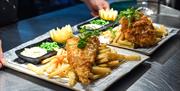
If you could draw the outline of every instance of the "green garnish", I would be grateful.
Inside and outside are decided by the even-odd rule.
[[[59,48],[58,44],[56,43],[58,42],[44,42],[38,47],[46,49],[48,51],[52,51],[56,48]]]
[[[100,30],[87,31],[89,30],[83,28],[83,30],[82,28],[79,32],[80,34],[79,35],[80,41],[79,39],[77,47],[82,49],[83,47],[84,49],[87,44],[88,40],[91,36],[98,36],[100,34],[99,31]]]
[[[128,21],[128,27],[130,27],[132,22],[132,21],[137,20],[140,18],[140,13],[137,9],[133,8],[129,8],[123,11],[120,11],[120,15],[119,13],[117,20],[116,18],[115,22],[118,22],[120,18],[125,17]]]
[[[78,48],[82,48],[81,49],[85,47],[87,43],[87,40],[85,39],[80,39],[78,42]]]
[[[102,19],[97,19],[95,20],[90,21],[90,25],[91,24],[104,25],[110,24],[108,23],[110,22]]]
[[[126,10],[120,12],[120,16],[121,18],[124,17],[128,20],[128,27],[130,27],[133,20],[138,20],[140,18],[140,14],[138,10],[133,8],[130,8]]]

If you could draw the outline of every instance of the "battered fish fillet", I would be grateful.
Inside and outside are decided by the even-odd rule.
[[[98,39],[97,37],[93,37],[89,38],[88,42],[85,48],[81,49],[77,47],[77,46],[79,39],[80,38],[75,37],[74,38],[68,39],[66,44],[67,56],[68,61],[71,66],[73,67],[80,82],[86,85],[90,83],[91,81],[91,79],[93,75],[91,71],[93,63],[94,63],[97,53],[99,44],[100,44]]]
[[[133,21],[131,24],[133,25],[130,27],[128,27],[128,20],[124,18],[121,19],[120,22],[122,25],[121,31],[122,31],[124,38],[124,39],[129,41],[130,42],[134,43],[136,47],[150,47],[156,44],[157,44],[156,32],[155,28],[154,28],[152,23],[151,20],[148,19],[148,17],[142,14],[139,20]]]

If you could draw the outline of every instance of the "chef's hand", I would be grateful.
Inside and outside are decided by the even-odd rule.
[[[2,48],[1,42],[2,43],[0,39],[0,70],[3,66],[4,59],[3,55]]]
[[[109,3],[105,0],[83,0],[87,6],[88,6],[91,11],[91,13],[93,16],[97,16],[100,9],[109,9]]]

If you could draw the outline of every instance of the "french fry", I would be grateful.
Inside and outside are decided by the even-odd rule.
[[[112,49],[111,48],[111,53],[117,53],[117,51],[116,51]]]
[[[119,45],[126,46],[129,48],[134,48],[134,44],[125,40],[118,40],[118,42],[117,42]]]
[[[69,86],[74,86],[75,85],[77,81],[76,80],[76,75],[73,71],[69,71],[68,74],[69,81],[68,82]]]
[[[61,77],[65,77],[68,73],[70,70],[71,69],[69,64],[62,64],[60,69],[59,76]]]
[[[97,57],[98,60],[102,59],[107,57],[107,53],[101,53],[103,54],[99,54]]]
[[[40,69],[42,69],[42,71],[46,71],[53,63],[54,62],[50,62],[45,64],[41,66],[40,65]]]
[[[46,59],[42,61],[41,60],[41,64],[45,64],[49,62],[50,61],[56,57],[54,56],[51,57]]]
[[[55,57],[48,63],[52,64],[57,63],[58,60],[57,57]]]
[[[157,38],[158,37],[162,37],[167,35],[169,33],[166,31],[166,27],[164,25],[160,25],[160,27],[155,27],[156,31]]]
[[[131,46],[118,44],[117,46],[119,47],[126,48],[134,48],[134,46]]]
[[[161,41],[161,38],[156,38],[157,43]]]
[[[123,40],[124,38],[124,34],[120,34],[118,41],[119,40]]]
[[[134,48],[134,45],[124,45],[117,43],[111,43],[112,45],[125,48]]]
[[[120,65],[126,62],[125,60],[121,60],[120,62],[119,60],[119,65]]]
[[[108,56],[105,57],[102,59],[96,61],[100,64],[101,64],[109,61],[107,57]]]
[[[99,51],[100,50],[107,48],[108,47],[103,46],[98,47]]]
[[[56,68],[56,71],[52,72],[50,75],[49,73],[49,77],[52,77],[59,74],[66,74],[63,72],[67,71],[70,66],[69,64],[64,64],[60,65],[59,63],[57,70]]]
[[[123,60],[130,61],[137,61],[141,60],[141,56],[137,55],[129,55],[124,57],[126,58]]]
[[[107,44],[103,43],[98,46],[101,47],[107,48]]]
[[[91,79],[95,80],[98,79],[102,77],[101,75],[93,75],[93,78]]]
[[[102,67],[108,67],[108,65],[104,63],[105,64],[100,64],[97,66]]]
[[[114,53],[107,53],[108,59],[111,60],[124,60],[125,57],[123,57],[125,56],[120,54]]]
[[[103,53],[110,52],[112,50],[110,48],[106,48],[101,50],[100,49],[99,53]]]
[[[103,43],[99,46],[101,47],[105,47],[106,49],[107,45],[108,44]]]
[[[52,77],[59,74],[61,69],[59,68],[61,68],[61,64],[58,64],[57,68],[53,71],[55,72],[51,72],[48,76],[49,78],[53,78]]]
[[[161,31],[163,31],[163,35],[165,36],[169,34],[168,33],[166,27],[163,25],[161,25],[160,28]]]
[[[111,61],[107,63],[109,67],[116,67],[120,65],[120,64],[119,60],[114,60],[116,61]]]
[[[102,67],[94,66],[92,67],[92,71],[94,74],[101,75],[106,75],[111,73],[111,69],[107,67]]]
[[[122,47],[117,43],[111,43],[112,45]]]
[[[118,32],[116,33],[116,37],[114,38],[112,43],[117,43],[117,41],[119,38],[121,34],[122,33]]]
[[[43,75],[44,72],[39,68],[36,66],[32,64],[27,64],[27,68],[39,75]]]
[[[55,63],[50,66],[48,67],[50,68],[47,68],[46,72],[49,74],[55,70],[58,65]]]

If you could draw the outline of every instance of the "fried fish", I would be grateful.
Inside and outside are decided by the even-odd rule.
[[[90,83],[91,81],[92,76],[93,78],[93,73],[91,72],[93,63],[94,63],[97,53],[99,44],[100,44],[98,38],[96,37],[90,37],[88,40],[87,44],[85,48],[81,49],[77,47],[79,39],[80,38],[74,37],[72,38],[67,40],[66,45],[67,54],[67,58],[69,63],[74,69],[77,76],[80,82],[86,85]]]

